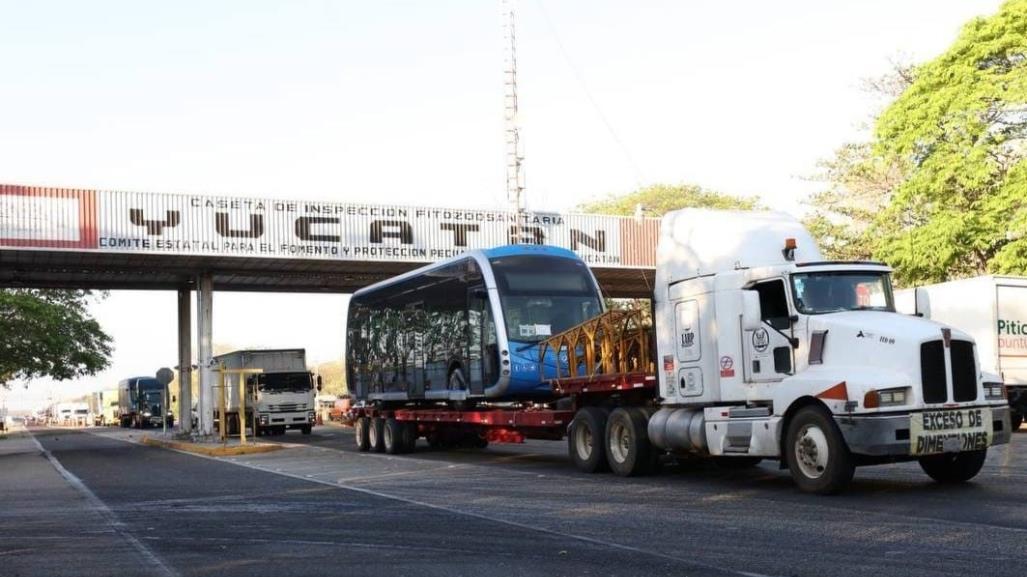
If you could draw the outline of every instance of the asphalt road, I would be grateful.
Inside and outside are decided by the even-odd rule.
[[[275,440],[291,445],[288,450],[216,460],[137,445],[133,433],[117,430],[98,433],[36,429],[39,445],[25,437],[0,441],[0,576],[33,575],[379,575],[924,575],[1026,575],[1027,567],[1027,433],[1016,434],[1013,445],[992,450],[986,468],[973,483],[953,488],[934,484],[913,464],[860,469],[850,492],[833,498],[798,494],[787,475],[770,462],[747,471],[725,471],[705,463],[670,467],[661,475],[637,480],[577,473],[566,460],[563,443],[539,442],[477,450],[433,451],[422,445],[414,455],[395,457],[354,452],[350,430],[321,426],[310,437],[291,433]]]

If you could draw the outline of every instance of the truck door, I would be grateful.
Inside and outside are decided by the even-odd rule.
[[[746,382],[774,382],[794,373],[794,357],[791,337],[792,329],[785,284],[783,279],[778,278],[757,283],[748,289],[756,291],[759,295],[762,325],[756,330],[744,331],[742,346],[744,353],[744,374]]]
[[[499,375],[499,364],[498,343],[495,324],[487,291],[484,285],[476,285],[469,288],[467,293],[468,313],[468,357],[470,382],[469,391],[472,395],[483,395],[485,388],[494,385]]]

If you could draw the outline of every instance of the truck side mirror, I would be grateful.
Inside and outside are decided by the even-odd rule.
[[[318,391],[322,391],[323,380],[321,375],[317,375],[316,383],[316,387]]]
[[[762,322],[759,295],[756,291],[750,290],[743,290],[742,293],[741,307],[742,325],[743,330],[748,331],[755,330],[761,327]]]

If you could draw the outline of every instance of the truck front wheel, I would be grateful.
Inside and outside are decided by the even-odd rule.
[[[987,449],[978,451],[925,456],[919,459],[919,464],[926,474],[939,483],[960,483],[968,481],[977,475],[983,466],[987,453]]]
[[[1011,431],[1016,432],[1020,427],[1023,423],[1024,415],[1020,413],[1015,411],[1011,411],[1010,415],[1011,419]]]
[[[571,424],[568,439],[568,449],[571,460],[577,469],[583,472],[590,473],[605,471],[609,468],[606,455],[605,433],[609,411],[598,407],[585,407],[577,411]]]
[[[638,408],[619,407],[611,412],[607,420],[605,431],[606,457],[611,470],[619,476],[633,476],[648,473],[653,463],[651,446],[648,439],[646,414]]]
[[[370,447],[369,438],[369,418],[365,416],[361,416],[354,421],[354,432],[355,440],[358,451],[363,452],[368,451]]]
[[[842,491],[852,480],[854,473],[854,463],[844,439],[829,413],[821,407],[808,406],[799,410],[792,419],[789,425],[785,446],[785,457],[792,476],[800,490],[810,493],[823,494],[833,494]]]

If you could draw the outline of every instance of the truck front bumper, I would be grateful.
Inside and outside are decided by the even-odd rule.
[[[909,413],[884,415],[835,415],[835,420],[851,452],[858,455],[877,456],[911,456],[910,423],[913,412]],[[1010,411],[1008,406],[991,407],[992,421],[992,446],[1009,443],[1011,435],[1010,426]]]

